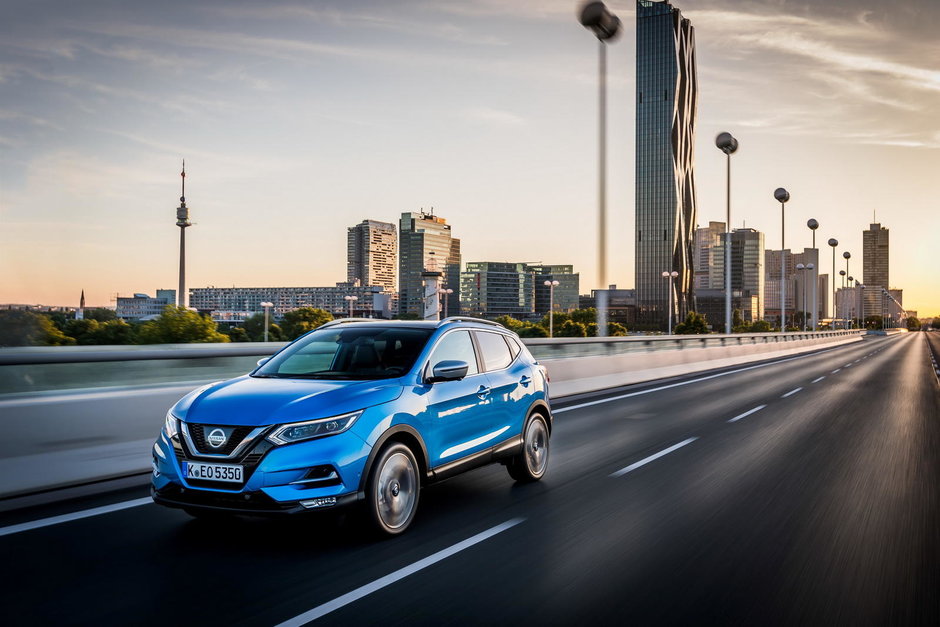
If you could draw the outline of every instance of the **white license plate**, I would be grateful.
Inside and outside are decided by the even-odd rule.
[[[206,463],[190,462],[183,462],[182,465],[183,474],[186,479],[195,479],[241,483],[243,480],[243,466],[237,465]]]

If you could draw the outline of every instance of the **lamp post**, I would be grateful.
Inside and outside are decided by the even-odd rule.
[[[716,145],[726,156],[726,216],[725,239],[725,333],[730,335],[732,331],[731,290],[731,263],[730,198],[730,156],[738,149],[738,141],[729,132],[722,132],[717,136],[715,141]]]
[[[832,286],[832,303],[830,308],[833,321],[832,329],[834,327],[834,320],[836,317],[836,301],[835,264],[836,248],[838,245],[838,240],[835,238],[829,238],[828,243],[832,248],[832,272],[831,276]]]
[[[789,192],[784,188],[777,188],[774,192],[775,199],[780,202],[781,206],[781,283],[780,287],[781,333],[785,332],[786,328],[785,301],[786,284],[785,261],[785,204],[790,198]]]
[[[795,268],[799,273],[800,278],[801,300],[800,304],[803,327],[803,331],[806,331],[805,318],[805,271],[806,267],[803,263],[798,263]]]
[[[601,288],[597,295],[597,311],[598,337],[607,336],[607,308],[606,245],[606,42],[613,39],[618,35],[621,23],[619,18],[609,11],[603,1],[586,2],[582,7],[579,20],[582,25],[592,31],[599,41],[599,96],[598,155],[599,167],[598,190],[598,278]]]
[[[853,285],[851,284],[856,280],[851,276],[847,276],[847,283],[846,281],[847,288],[852,289]],[[849,324],[849,328],[855,328],[855,316],[853,311],[853,315]],[[846,319],[849,319],[848,313],[849,313],[847,304],[846,309]],[[853,303],[855,298],[855,291],[853,288]],[[853,310],[855,308],[853,304]]]
[[[264,342],[268,342],[269,332],[269,314],[270,310],[274,305],[270,302],[261,302],[260,304],[264,309]]]
[[[844,291],[846,286],[845,281],[846,271],[842,270],[839,270],[839,274],[842,278],[843,300],[842,306],[839,309],[839,317],[842,322],[842,327],[843,329],[847,328],[844,315],[843,315],[846,309],[846,305],[845,300],[846,296]]]
[[[864,328],[865,324],[864,309],[864,293],[865,285],[860,283],[856,285],[859,289],[856,299],[856,313],[859,320],[858,328]]]
[[[806,306],[806,302],[808,298],[807,291],[812,290],[814,294],[815,292],[815,264],[809,262],[806,266],[806,270],[813,281],[814,285],[810,286],[807,286],[807,280],[804,274],[803,300],[804,299],[803,329],[805,333],[810,328],[806,318],[811,315],[814,321],[817,314],[809,312]],[[815,309],[815,296],[812,300],[813,306]]]
[[[348,302],[349,310],[349,317],[352,318],[354,313],[354,303],[358,300],[358,296],[352,295],[347,295],[343,298]]]
[[[549,287],[550,291],[549,321],[549,337],[552,338],[553,336],[553,294],[554,288],[560,284],[558,280],[545,280],[544,285]]]
[[[842,253],[846,263],[845,276],[849,277],[849,261],[851,257],[851,254],[848,250]],[[850,283],[846,283],[845,286],[846,287],[850,286]]]
[[[815,333],[817,329],[818,305],[817,307],[818,285],[818,270],[814,269],[813,275],[812,294],[812,329]],[[815,237],[819,224],[817,220],[811,218],[807,222],[807,227],[812,231],[812,248],[815,252],[816,263],[819,263],[819,256],[815,241]]]
[[[454,293],[454,289],[449,288],[439,290],[439,294],[444,295],[444,314],[445,320],[448,316],[449,296]]]
[[[672,297],[674,289],[674,279],[679,276],[677,271],[662,271],[662,277],[667,279],[669,283],[667,298],[668,300],[668,329],[667,334],[672,335],[672,314],[673,310],[672,303]]]

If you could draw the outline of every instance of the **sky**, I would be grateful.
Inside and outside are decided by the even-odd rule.
[[[180,162],[186,158],[186,196],[194,226],[187,230],[187,286],[328,286],[346,278],[346,228],[368,218],[395,223],[402,212],[433,209],[452,225],[466,261],[526,261],[576,265],[583,293],[597,286],[597,41],[577,22],[578,2],[549,0],[247,2],[216,0],[177,2],[0,0],[0,302],[77,306],[82,289],[88,305],[111,305],[115,294],[150,293],[177,285]],[[767,247],[779,248],[782,227],[773,189],[787,187],[786,247],[811,246],[808,218],[819,220],[817,247],[833,236],[851,253],[850,274],[862,279],[862,233],[874,219],[891,230],[890,287],[904,288],[904,305],[923,316],[940,314],[940,282],[935,271],[940,247],[940,213],[930,192],[940,172],[940,8],[936,0],[678,0],[674,3],[695,26],[700,91],[695,158],[698,224],[725,219],[725,157],[713,144],[719,131],[733,132],[741,146],[732,161],[732,224],[764,231]],[[633,288],[634,191],[635,3],[608,2],[625,26],[608,55],[608,282]]]

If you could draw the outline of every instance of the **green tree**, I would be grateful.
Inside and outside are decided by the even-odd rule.
[[[587,332],[586,325],[567,319],[560,325],[556,325],[554,332],[555,337],[587,337]]]
[[[540,325],[530,323],[526,323],[516,330],[514,329],[521,338],[535,338],[548,337],[548,331]]]
[[[217,324],[207,316],[203,316],[186,308],[173,305],[168,305],[162,314],[155,319],[144,323],[140,328],[138,336],[141,344],[184,343],[202,343],[229,342],[229,337],[217,331]]]
[[[770,332],[772,328],[771,324],[765,320],[756,320],[748,327],[748,332],[755,333],[763,333]]]
[[[565,312],[555,312],[553,318],[553,324],[556,329],[563,325],[566,321],[571,320],[571,316]],[[549,328],[549,314],[545,314],[539,322],[539,325],[547,329]]]
[[[75,339],[76,343],[80,345],[90,345],[97,344],[97,335],[100,325],[98,321],[93,319],[74,319],[66,321],[63,331],[65,334]]]
[[[84,318],[87,320],[94,320],[100,322],[106,322],[118,319],[114,310],[105,308],[93,308],[84,310]]]
[[[119,319],[113,319],[100,323],[94,335],[95,341],[94,343],[100,345],[124,345],[136,343],[136,335],[135,328],[123,320]]]
[[[694,311],[690,311],[683,322],[676,325],[674,330],[675,334],[707,334],[710,332],[704,316]]]
[[[615,322],[608,322],[608,336],[613,337],[628,336],[628,329],[623,325],[619,323]]]
[[[918,331],[921,327],[921,323],[919,319],[915,317],[911,316],[907,318],[906,326],[909,331]]]
[[[940,329],[940,314],[937,314],[939,315],[933,317],[931,324],[932,328],[936,329]]]
[[[319,309],[308,307],[303,307],[285,313],[282,322],[281,328],[286,336],[285,339],[292,340],[320,326],[333,319],[333,315],[323,309]]]
[[[591,323],[596,323],[597,317],[597,313],[596,308],[588,308],[586,309],[578,309],[571,311],[570,318],[572,321],[587,325]]]
[[[748,328],[743,320],[742,313],[740,309],[735,308],[732,312],[732,332],[737,333],[747,332]]]
[[[496,317],[495,322],[500,324],[507,329],[517,332],[525,325],[525,323],[511,316],[507,315]]]
[[[264,331],[264,313],[255,313],[247,318],[242,325],[242,327],[248,337],[248,341],[257,342],[263,341]]]
[[[67,345],[76,343],[74,339],[64,334],[47,316],[24,310],[1,310],[0,315],[0,346],[56,345]]]
[[[250,342],[251,340],[246,331],[243,327],[236,327],[229,328],[226,332],[229,338],[230,342]]]

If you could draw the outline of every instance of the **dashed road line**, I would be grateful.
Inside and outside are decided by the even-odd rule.
[[[730,419],[726,422],[732,423],[737,421],[757,412],[766,407],[766,404],[754,408]]]
[[[831,370],[831,374],[835,374],[841,371],[841,368],[837,369],[836,369],[832,371]]]
[[[495,526],[489,529],[389,574],[361,587],[281,623],[276,627],[299,627],[356,601],[372,593],[388,586],[494,536],[523,522],[525,518],[515,518]]]
[[[786,398],[792,395],[797,393],[803,389],[802,387],[799,387],[786,393],[781,396],[781,398]]]
[[[825,379],[827,377],[823,376],[820,376],[812,381],[813,384],[817,383]]]
[[[142,498],[90,509],[19,524],[12,525],[0,528],[0,536],[4,536],[81,519],[154,503],[150,496]]]
[[[689,444],[698,439],[697,437],[693,437],[687,439],[637,462],[615,472],[608,476],[613,477],[619,477],[645,465],[672,452]]]

